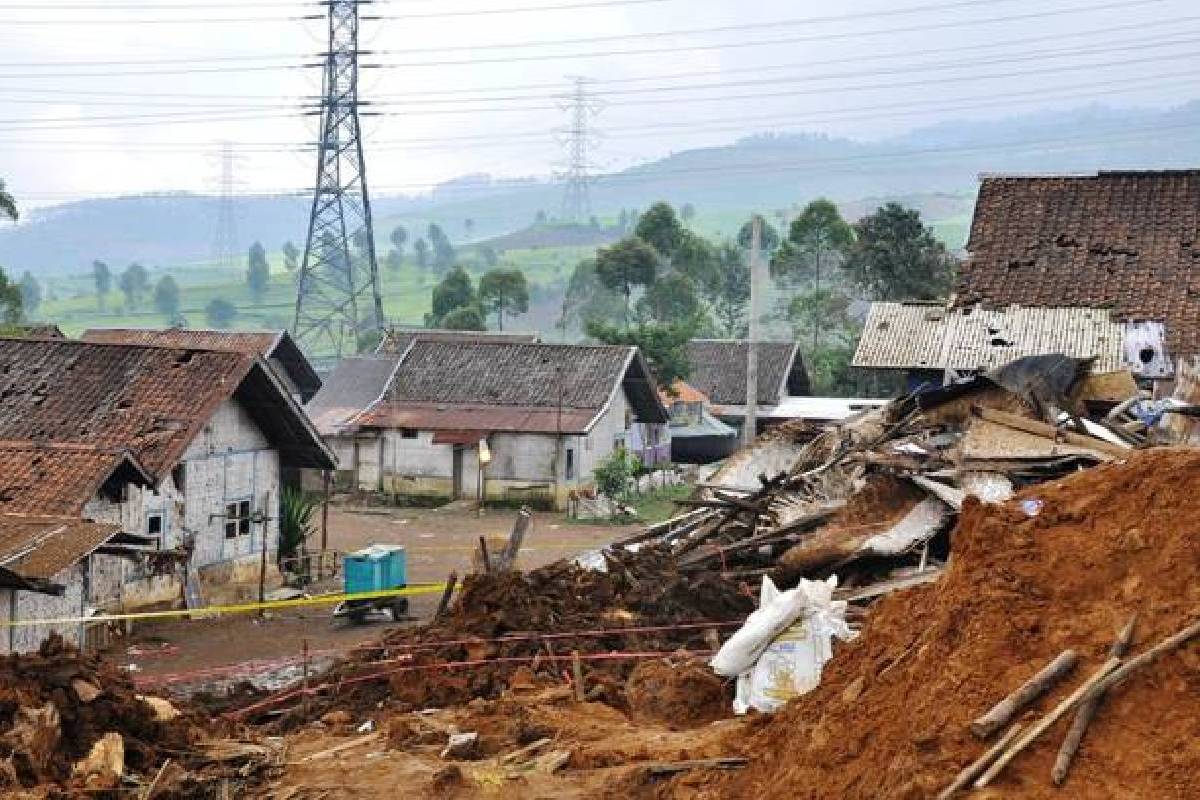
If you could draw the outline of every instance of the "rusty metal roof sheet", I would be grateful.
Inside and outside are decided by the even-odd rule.
[[[92,553],[120,531],[120,525],[93,522],[74,517],[43,516],[0,514],[0,566],[26,578],[48,579]]]
[[[1023,356],[1057,353],[1078,358],[1097,357],[1096,372],[1116,371],[1126,366],[1123,355],[1124,325],[1114,320],[1109,309],[1046,307],[965,308],[947,309],[939,304],[875,302],[871,306],[853,361],[854,367],[891,369],[972,370],[995,368]]]

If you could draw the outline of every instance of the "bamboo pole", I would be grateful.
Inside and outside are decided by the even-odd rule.
[[[1060,654],[1045,667],[981,716],[971,723],[970,728],[973,734],[982,739],[986,739],[1010,722],[1020,711],[1060,682],[1062,678],[1074,668],[1078,661],[1078,655],[1076,651],[1069,649]]]

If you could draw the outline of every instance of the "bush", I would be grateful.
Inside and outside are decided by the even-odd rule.
[[[593,475],[598,491],[602,494],[616,500],[622,500],[628,495],[631,483],[641,466],[640,459],[635,455],[628,453],[623,447],[619,447],[593,468]]]
[[[314,531],[312,518],[318,503],[315,497],[293,487],[287,487],[282,490],[280,508],[279,557],[282,560],[295,557],[304,542]]]

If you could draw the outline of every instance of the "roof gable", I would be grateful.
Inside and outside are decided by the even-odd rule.
[[[961,271],[955,301],[957,305],[1112,307],[1118,321],[1158,320],[1166,323],[1169,350],[1176,355],[1200,354],[1200,171],[1165,171],[1157,172],[1102,172],[1089,176],[985,177],[981,184],[967,248],[971,254]]]
[[[24,513],[48,515],[80,515],[87,504],[108,485],[133,483],[146,486],[153,482],[129,452],[102,448],[86,444],[40,444],[29,442],[0,442],[0,513]]]
[[[747,340],[696,339],[687,343],[687,354],[691,369],[687,381],[717,405],[746,405],[746,375],[748,344]],[[784,396],[808,394],[810,390],[807,373],[795,342],[760,342],[756,346],[758,363],[757,404],[772,405],[779,403]]]

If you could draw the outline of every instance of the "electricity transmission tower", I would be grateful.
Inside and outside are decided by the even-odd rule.
[[[234,206],[235,181],[234,176],[236,158],[232,142],[224,141],[217,157],[219,161],[218,189],[219,193],[212,251],[212,261],[218,266],[229,269],[236,268],[238,264],[238,246],[236,216]]]
[[[573,88],[562,107],[569,115],[569,125],[563,132],[563,140],[567,153],[566,169],[557,176],[565,183],[562,211],[564,219],[577,223],[586,221],[591,216],[590,185],[594,180],[591,173],[596,167],[591,161],[590,153],[595,144],[595,135],[590,126],[591,118],[601,110],[600,102],[588,94],[588,79],[576,76],[573,80]]]
[[[373,0],[324,0],[328,8],[328,49],[324,55],[316,180],[302,265],[300,271],[293,334],[311,349],[341,353],[346,349],[357,353],[360,333],[382,328],[384,321],[361,134],[358,92],[360,6],[369,4]]]

